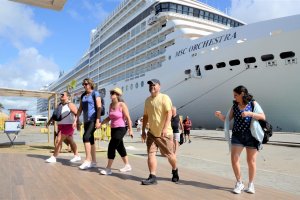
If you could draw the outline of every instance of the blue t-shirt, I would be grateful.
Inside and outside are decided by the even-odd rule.
[[[95,107],[96,103],[97,102],[94,102],[93,94],[94,92],[95,97],[95,101],[98,96],[99,98],[100,96],[100,95],[98,91],[93,91],[88,95],[84,95],[82,98],[82,103],[83,117],[83,121],[86,122],[92,121],[96,121],[97,115],[97,108]]]
[[[234,122],[232,132],[235,133],[241,133],[239,134],[246,133],[250,133],[251,135],[250,126],[252,117],[242,117],[241,114],[245,111],[252,111],[252,107],[250,102],[246,105],[245,109],[241,110],[239,108],[237,104],[234,104],[233,107],[233,112]]]

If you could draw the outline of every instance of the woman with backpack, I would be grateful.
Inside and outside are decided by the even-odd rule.
[[[243,191],[244,185],[242,181],[240,165],[240,155],[244,148],[246,148],[249,182],[247,187],[246,192],[253,194],[255,193],[254,183],[253,183],[256,172],[256,158],[259,147],[262,141],[263,136],[263,132],[257,120],[265,120],[265,115],[262,109],[258,103],[254,100],[252,95],[248,93],[247,88],[243,86],[239,86],[233,89],[233,95],[234,99],[233,104],[226,116],[219,111],[215,111],[215,116],[226,123],[224,127],[226,138],[229,142],[229,123],[232,119],[234,120],[232,132],[231,143],[230,142],[231,150],[231,161],[233,170],[237,181],[234,189],[233,190],[234,193],[239,194]],[[254,108],[251,106],[254,105]]]
[[[63,141],[68,141],[74,154],[74,158],[71,159],[70,162],[76,162],[81,160],[81,158],[78,154],[77,146],[73,139],[73,134],[76,127],[76,124],[75,117],[77,113],[77,109],[75,105],[69,101],[71,96],[69,92],[66,91],[62,93],[61,92],[60,97],[61,103],[59,104],[55,114],[53,112],[53,115],[46,125],[48,127],[53,120],[58,122],[58,133],[57,142],[55,146],[54,152],[52,156],[45,161],[49,163],[54,163],[56,162],[56,158],[61,150]]]
[[[81,97],[80,101],[80,105],[78,111],[77,120],[77,124],[80,124],[79,117],[83,111],[84,132],[83,137],[84,148],[85,146],[86,157],[85,161],[78,167],[83,170],[97,167],[96,158],[96,150],[94,138],[94,134],[95,130],[101,127],[100,121],[102,104],[100,95],[98,91],[94,91],[95,85],[92,79],[85,78],[82,84],[85,90]]]

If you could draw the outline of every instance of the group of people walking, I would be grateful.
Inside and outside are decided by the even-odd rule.
[[[84,129],[83,140],[86,156],[84,162],[78,167],[83,170],[97,167],[96,158],[96,149],[94,141],[94,132],[103,124],[111,122],[111,139],[108,146],[107,156],[108,160],[105,169],[101,170],[99,174],[108,175],[112,174],[111,168],[114,160],[116,151],[119,153],[124,163],[124,167],[119,170],[122,172],[132,171],[132,167],[129,163],[127,153],[124,144],[123,139],[127,132],[133,138],[132,123],[127,105],[122,98],[123,91],[118,87],[110,91],[111,101],[109,108],[109,115],[102,121],[100,121],[100,115],[102,107],[100,94],[94,90],[95,85],[91,79],[85,78],[82,84],[85,90],[81,97],[78,111],[74,104],[69,101],[70,95],[67,91],[61,94],[62,120],[58,122],[58,130],[59,132],[58,141],[52,156],[45,161],[50,162],[55,162],[64,140],[68,141],[75,156],[69,161],[74,162],[80,161],[81,157],[78,154],[77,147],[73,139],[73,132],[80,124],[79,116],[83,113],[83,123]],[[179,128],[184,131],[185,141],[187,136],[190,144],[190,131],[192,124],[188,116],[182,122],[169,96],[160,92],[161,85],[159,80],[152,79],[148,81],[150,95],[145,101],[144,107],[143,122],[139,124],[142,140],[146,142],[148,158],[149,177],[141,181],[141,185],[148,185],[157,184],[156,171],[157,173],[157,166],[156,153],[158,149],[168,160],[172,168],[172,172],[171,182],[179,182],[179,176],[176,157],[178,149],[180,138]],[[244,188],[244,183],[242,182],[240,166],[240,155],[244,148],[246,148],[248,168],[249,168],[249,183],[246,191],[250,193],[255,193],[254,184],[254,179],[256,172],[256,158],[259,147],[262,142],[260,136],[262,131],[257,120],[264,120],[265,116],[260,106],[244,86],[239,86],[233,90],[234,103],[225,117],[219,110],[214,113],[216,117],[225,122],[225,132],[231,148],[231,160],[232,166],[236,179],[236,184],[233,190],[234,193],[239,194]],[[232,119],[234,120],[231,140],[229,134],[229,124]],[[54,119],[50,119],[49,124]]]

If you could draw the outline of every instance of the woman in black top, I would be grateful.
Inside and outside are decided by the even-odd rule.
[[[180,138],[179,125],[182,131],[185,129],[183,129],[183,125],[181,120],[178,114],[177,113],[176,107],[173,106],[172,109],[172,113],[171,124],[173,131],[174,148],[174,152],[176,156],[179,144]]]

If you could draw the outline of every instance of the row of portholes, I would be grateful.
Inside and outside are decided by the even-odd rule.
[[[281,59],[286,59],[295,57],[295,53],[293,51],[289,51],[287,52],[283,52],[279,55]],[[265,61],[269,61],[274,59],[274,55],[272,54],[261,55],[261,60],[265,62]],[[248,58],[244,58],[244,63],[247,64],[255,63],[256,62],[256,58],[254,57],[246,57]],[[240,65],[240,60],[238,59],[234,59],[236,60],[231,60],[229,61],[229,65],[232,66]],[[221,63],[217,63],[216,66],[218,68],[222,68],[226,67],[226,63],[224,62],[219,62]],[[211,70],[213,69],[213,65],[209,64],[210,65],[205,65],[204,68],[206,70]],[[199,69],[199,66],[198,67]]]
[[[127,91],[130,90],[128,89],[133,90],[135,86],[136,90],[139,86],[139,84],[137,81],[135,84],[131,83],[130,85],[122,86],[121,90],[122,88],[122,91]],[[140,87],[144,87],[144,81],[141,81],[140,83]]]

